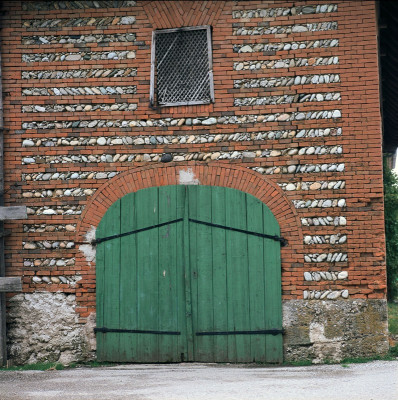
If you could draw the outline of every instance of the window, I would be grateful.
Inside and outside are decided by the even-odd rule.
[[[157,30],[152,34],[151,73],[150,100],[151,106],[169,106],[199,104],[207,104],[214,101],[211,48],[211,31],[210,26],[199,26],[174,29]]]

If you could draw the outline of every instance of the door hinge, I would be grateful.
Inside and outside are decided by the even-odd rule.
[[[93,329],[95,333],[128,333],[147,334],[168,335],[181,335],[181,332],[177,331],[167,331],[147,330],[143,330],[121,329],[113,328],[101,327],[97,327]]]
[[[257,232],[240,229],[221,225],[203,221],[198,220],[189,218],[189,221],[196,223],[223,229],[247,234],[269,239],[280,242],[282,247],[284,247],[288,243],[286,239],[282,237],[280,237],[276,235],[270,235]]]
[[[273,335],[284,334],[284,329],[267,329],[263,330],[243,331],[226,331],[204,332],[196,332],[196,336],[205,336],[210,335],[208,336],[217,335],[248,335],[265,334],[269,334]]]

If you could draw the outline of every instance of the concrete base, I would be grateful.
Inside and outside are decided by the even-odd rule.
[[[284,337],[284,361],[297,361],[310,360],[314,363],[321,363],[327,361],[340,361],[345,358],[354,357],[366,357],[386,354],[389,348],[388,337],[387,304],[385,300],[374,300],[357,299],[353,300],[322,301],[292,300],[283,302],[283,325],[286,333]],[[8,314],[8,354],[12,364],[25,364],[41,362],[58,362],[66,364],[78,361],[85,361],[95,358],[95,348],[96,344],[94,332],[95,322],[95,313],[91,315],[86,325],[79,324],[75,308],[77,306],[75,296],[62,293],[37,292],[32,294],[19,294],[10,299]]]
[[[75,311],[76,303],[75,295],[62,293],[37,292],[30,294],[18,294],[10,299],[7,320],[8,356],[12,364],[31,364],[41,362],[58,362],[64,364],[92,359],[95,357],[93,345],[93,329],[95,325],[95,318],[90,318],[86,325],[78,324],[78,315]]]
[[[352,299],[354,300],[324,301],[292,300],[283,302],[283,324],[286,333],[284,339],[284,361],[295,361],[310,360],[314,363],[321,363],[327,361],[340,361],[347,358],[367,357],[386,354],[389,348],[388,335],[387,302],[383,300]]]

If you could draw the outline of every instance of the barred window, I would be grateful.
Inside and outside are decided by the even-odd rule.
[[[174,29],[157,30],[153,32],[152,39],[150,100],[151,106],[169,106],[199,104],[207,104],[214,101],[214,96],[212,66],[211,31],[210,26],[199,26]]]

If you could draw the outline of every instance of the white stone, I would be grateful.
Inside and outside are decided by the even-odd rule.
[[[307,281],[312,281],[312,277],[311,273],[306,271],[305,273],[304,271],[304,279]]]
[[[202,121],[203,126],[204,125],[212,125],[217,123],[217,122],[216,118],[212,117],[209,118]]]
[[[34,146],[34,142],[33,141],[29,139],[24,139],[26,140],[23,140],[22,146],[25,147],[29,147]]]
[[[341,297],[347,299],[349,296],[349,291],[347,290],[343,290],[341,293]]]
[[[315,148],[311,146],[312,147],[310,147],[306,150],[306,154],[309,155],[311,155],[315,153]]]
[[[308,28],[304,26],[299,25],[295,25],[294,27],[293,25],[292,31],[293,33],[306,32],[308,31]]]
[[[58,213],[55,210],[51,209],[47,209],[43,211],[43,214],[46,215],[55,215]]]
[[[344,235],[339,239],[338,243],[339,241],[339,244],[342,244],[346,242],[347,241],[347,237],[348,236]]]
[[[81,60],[81,55],[79,54],[70,54],[66,56],[65,60],[68,61],[76,61]]]
[[[281,151],[279,150],[272,150],[270,154],[270,157],[280,156],[281,155]]]
[[[331,292],[331,293],[327,295],[327,299],[334,300],[338,298],[339,296],[340,298],[340,292],[338,291],[335,291]]]
[[[251,46],[247,45],[243,46],[239,51],[241,53],[253,52],[253,48],[252,50]]]
[[[341,280],[349,278],[348,277],[348,272],[346,271],[342,271],[338,273],[337,278],[337,279]]]
[[[120,23],[121,24],[125,25],[134,24],[136,20],[137,19],[133,16],[125,16],[121,18]]]
[[[322,207],[327,208],[327,207],[331,207],[332,205],[332,201],[329,199],[325,200],[322,204]]]
[[[323,299],[329,295],[331,291],[329,290],[327,290],[321,294],[320,299]]]
[[[283,114],[282,114],[277,117],[277,121],[282,121],[280,122],[286,121],[290,118],[290,114],[285,113]]]
[[[101,137],[97,139],[97,144],[102,146],[105,145],[106,145],[107,141],[105,137]]]

